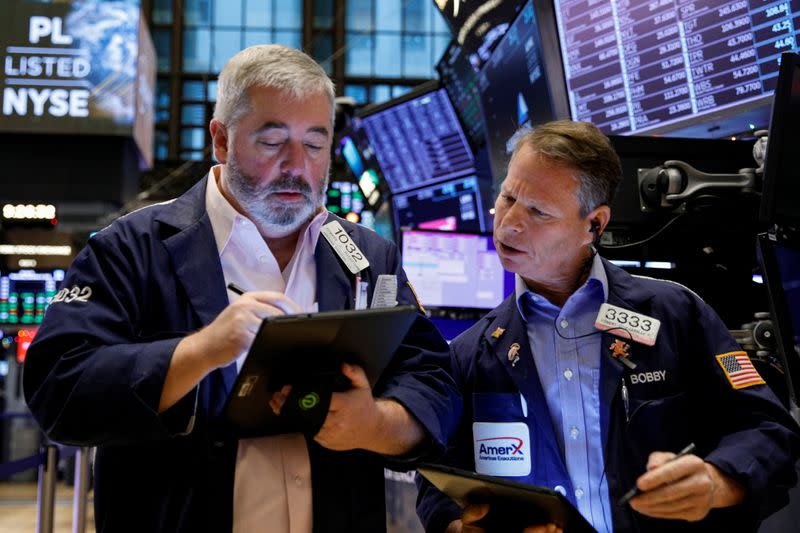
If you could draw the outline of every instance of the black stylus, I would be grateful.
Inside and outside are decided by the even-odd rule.
[[[633,498],[643,493],[638,487],[639,486],[635,486],[627,492],[618,500],[618,504],[621,506],[626,504]],[[688,445],[676,455],[666,462],[670,462],[689,454],[693,452],[695,448],[695,443],[691,443]]]

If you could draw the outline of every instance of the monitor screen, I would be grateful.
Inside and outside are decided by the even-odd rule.
[[[761,219],[771,223],[800,225],[800,169],[796,162],[796,153],[800,143],[800,75],[800,54],[783,54],[780,71],[774,97],[764,172],[760,214]]]
[[[503,0],[473,1],[467,2],[460,0],[436,0],[436,4],[452,28],[454,39],[465,50],[468,60],[474,69],[478,70],[489,57],[499,41],[515,18],[524,0]]]
[[[148,40],[140,50],[139,39],[150,39],[146,31],[140,32],[140,2],[136,0],[43,2],[28,0],[6,0],[0,4],[0,59],[3,65],[0,81],[2,104],[0,108],[0,131],[19,132],[76,133],[132,135],[136,118],[141,122],[138,137],[145,152],[150,150],[152,128],[152,93],[155,74],[154,53]],[[140,79],[136,71],[140,69],[144,78]]]
[[[752,3],[744,0],[718,2],[657,0],[646,2],[601,2],[597,0],[554,0],[572,119],[592,122],[609,134],[657,133],[713,118],[723,113],[737,113],[765,103],[775,86],[779,57],[782,52],[796,50],[799,25],[794,1]]]
[[[800,242],[780,239],[773,235],[761,234],[758,239],[759,260],[768,292],[771,313],[778,347],[783,357],[783,362],[792,383],[795,398],[800,398]]]
[[[361,122],[369,142],[376,155],[381,169],[391,192],[406,191],[474,172],[473,155],[452,105],[444,89],[433,89],[369,111],[362,116]]]
[[[415,228],[446,231],[460,231],[479,232],[488,230],[481,202],[482,197],[478,179],[474,175],[410,192],[393,195],[393,208],[396,228]]]
[[[367,204],[370,208],[376,209],[380,206],[386,186],[379,166],[374,151],[367,140],[359,119],[353,119],[353,124],[340,139],[335,154],[343,159],[352,172]]]
[[[463,48],[453,41],[445,52],[437,67],[440,78],[464,126],[465,131],[472,145],[478,147],[485,143],[484,125],[480,102],[480,93],[478,87],[478,75],[469,62]]]
[[[32,270],[21,270],[0,276],[0,324],[21,325],[33,325],[41,323],[47,306],[55,295],[59,284],[64,279],[64,270],[58,270],[47,272],[39,272]]]
[[[522,126],[533,126],[555,119],[551,102],[550,91],[543,60],[542,44],[533,2],[529,0],[480,72],[479,85],[490,154],[492,173],[495,181],[500,181],[505,175],[508,162],[513,147],[511,140],[515,132]]]
[[[490,235],[417,231],[404,231],[402,235],[402,265],[424,306],[437,307],[492,309],[502,302],[505,297],[514,290],[514,275],[504,271]]]

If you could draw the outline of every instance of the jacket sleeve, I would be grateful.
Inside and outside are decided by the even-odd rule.
[[[111,229],[93,237],[75,259],[62,285],[62,289],[48,308],[43,322],[28,352],[23,373],[23,386],[26,400],[34,416],[47,436],[54,441],[84,446],[162,439],[190,429],[193,412],[196,406],[197,389],[160,416],[157,411],[163,384],[172,354],[183,333],[168,333],[155,338],[142,335],[140,327],[145,309],[142,302],[146,280],[142,265],[143,259],[120,233]]]
[[[377,388],[380,397],[397,401],[405,407],[424,428],[428,436],[421,446],[412,452],[413,457],[403,458],[411,461],[400,461],[392,468],[406,469],[411,468],[416,460],[423,459],[428,460],[440,456],[444,451],[446,442],[453,431],[462,409],[461,396],[451,377],[447,343],[435,327],[420,309],[416,319],[400,346]],[[397,276],[398,291],[397,298],[399,305],[411,304],[419,307],[419,303],[412,290],[401,266],[397,247],[386,242],[386,272]]]
[[[800,428],[767,385],[755,385],[735,390],[717,359],[717,355],[741,350],[715,312],[702,301],[697,301],[697,321],[689,326],[693,329],[692,339],[703,339],[699,346],[708,356],[695,358],[699,367],[695,375],[696,401],[702,402],[705,412],[703,423],[713,437],[710,442],[716,442],[704,459],[717,467],[725,474],[743,485],[747,492],[744,503],[723,512],[741,512],[742,523],[756,523],[788,502],[788,491],[797,481],[794,465],[800,455]]]
[[[440,491],[419,474],[416,474],[416,482],[418,489],[417,504],[416,511],[427,533],[443,533],[451,522],[460,518],[462,513],[461,509],[451,498]],[[474,470],[474,462],[472,452],[471,408],[465,404],[464,412],[459,418],[455,432],[449,440],[445,454],[438,462],[450,466],[470,471]],[[465,369],[461,364],[458,356],[473,358],[476,345],[469,341],[460,343],[458,339],[450,345],[450,355],[452,374],[457,387],[465,397],[469,397],[468,379]]]

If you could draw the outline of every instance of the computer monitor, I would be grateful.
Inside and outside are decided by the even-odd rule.
[[[387,186],[373,149],[368,142],[360,119],[354,118],[350,127],[340,135],[336,150],[336,156],[341,157],[353,174],[356,180],[367,205],[371,209],[377,209],[381,204],[387,191]]]
[[[469,144],[445,90],[439,87],[438,82],[425,84],[409,94],[381,105],[365,110],[359,117],[368,141],[375,153],[381,169],[391,192],[396,193],[414,189],[474,172],[474,160]]]
[[[781,56],[781,64],[774,96],[763,179],[763,189],[760,208],[760,216],[762,220],[776,224],[797,226],[800,230],[800,168],[797,164],[796,154],[800,144],[800,86],[800,55],[787,53]]]
[[[21,270],[0,276],[0,325],[36,325],[41,323],[46,309],[55,295],[59,284],[64,278],[64,270],[58,270],[42,272],[33,270]],[[71,297],[70,301],[82,298],[84,295],[79,291],[74,295],[66,295]]]
[[[791,388],[795,402],[800,398],[800,240],[793,241],[781,239],[779,235],[760,234],[758,238],[758,257],[767,291],[772,318],[780,357],[786,371],[788,384]]]
[[[395,225],[396,229],[412,228],[445,231],[457,231],[478,232],[490,230],[488,220],[488,212],[484,212],[482,199],[489,191],[481,191],[481,182],[474,174],[466,177],[408,192],[395,194],[392,201],[394,213]]]
[[[480,104],[480,92],[478,88],[478,75],[469,62],[466,52],[456,41],[452,41],[436,67],[442,83],[453,104],[456,111],[463,124],[465,132],[472,146],[479,147],[485,144],[485,136],[483,116]]]
[[[552,106],[551,90],[544,62],[544,52],[535,9],[532,1],[528,1],[479,73],[479,87],[491,162],[492,172],[495,182],[501,181],[505,175],[512,148],[512,137],[520,127],[537,125],[558,118]]]
[[[756,7],[745,1],[725,2],[601,2],[589,3],[570,0],[554,0],[560,38],[561,52],[573,120],[591,121],[608,134],[655,134],[683,128],[699,123],[715,122],[710,135],[716,137],[748,129],[750,121],[757,127],[767,124],[769,98],[775,86],[780,53],[796,49],[800,27],[796,2],[766,2]],[[725,117],[739,117],[745,120],[724,122]]]
[[[433,308],[492,309],[502,302],[514,289],[514,276],[503,269],[493,242],[491,235],[405,230],[402,235],[402,266],[424,306]]]

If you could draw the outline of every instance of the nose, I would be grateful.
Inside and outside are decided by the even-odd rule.
[[[505,231],[519,233],[524,230],[524,221],[525,209],[521,207],[519,203],[515,203],[500,214],[500,217],[498,227]]]
[[[281,157],[280,168],[283,173],[289,173],[293,175],[299,175],[303,173],[304,167],[303,147],[301,142],[289,139],[284,145],[281,151]]]

